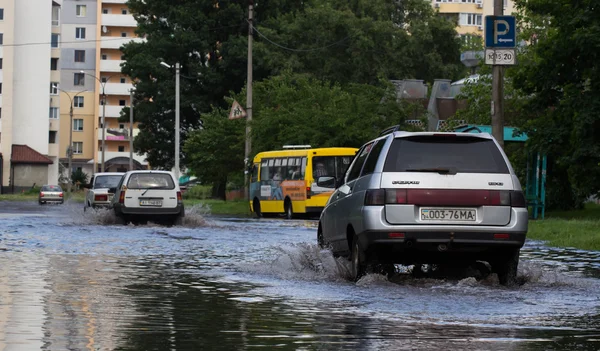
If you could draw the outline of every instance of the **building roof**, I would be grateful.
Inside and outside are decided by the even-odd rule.
[[[26,145],[13,145],[12,146],[11,163],[16,164],[53,164],[53,161],[47,157],[43,155]]]

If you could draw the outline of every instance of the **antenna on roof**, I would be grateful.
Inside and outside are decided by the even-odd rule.
[[[394,126],[393,126],[383,130],[384,131],[380,132],[379,136],[381,136],[392,133],[396,131],[400,130],[400,125],[396,125]]]
[[[312,148],[311,145],[283,145],[283,149],[308,149]]]

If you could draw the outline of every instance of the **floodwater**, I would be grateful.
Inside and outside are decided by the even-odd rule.
[[[80,204],[39,206],[35,203],[0,202],[0,350],[252,350],[257,349],[306,350],[596,350],[600,349],[600,252],[549,248],[538,242],[528,242],[522,252],[519,275],[522,285],[510,288],[499,286],[494,275],[479,281],[472,277],[461,279],[415,279],[406,274],[398,274],[389,280],[381,275],[368,275],[356,283],[347,280],[348,263],[343,259],[334,259],[330,252],[316,247],[316,222],[312,220],[248,219],[214,217],[204,208],[189,208],[185,223],[182,227],[116,225],[109,211],[83,212]]]

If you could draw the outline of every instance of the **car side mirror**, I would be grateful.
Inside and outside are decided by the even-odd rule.
[[[336,181],[335,177],[329,176],[322,176],[317,178],[317,186],[321,187],[330,188],[335,188],[336,182]]]

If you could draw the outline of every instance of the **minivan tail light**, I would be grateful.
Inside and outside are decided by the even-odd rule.
[[[406,204],[407,202],[407,189],[386,189],[385,192],[385,203],[388,204]]]
[[[104,195],[105,194],[101,195],[95,195],[94,197],[95,201],[107,201],[108,199],[108,195]]]
[[[383,189],[371,189],[366,191],[365,198],[365,205],[369,206],[370,205],[384,205],[385,203],[385,190]]]
[[[126,190],[122,189],[120,193],[119,200],[119,202],[120,204],[124,204],[125,194]]]
[[[178,191],[177,194],[177,199],[178,203],[181,203],[182,201],[182,195],[181,191]]]
[[[511,199],[510,192],[508,191],[491,191],[489,192],[490,200],[490,205],[499,206],[510,206],[511,204]]]
[[[311,188],[312,187],[308,186],[306,188],[306,199],[310,199],[311,197]]]
[[[527,203],[524,195],[522,191],[511,191],[510,194],[510,202],[511,206],[516,207],[527,207]]]

